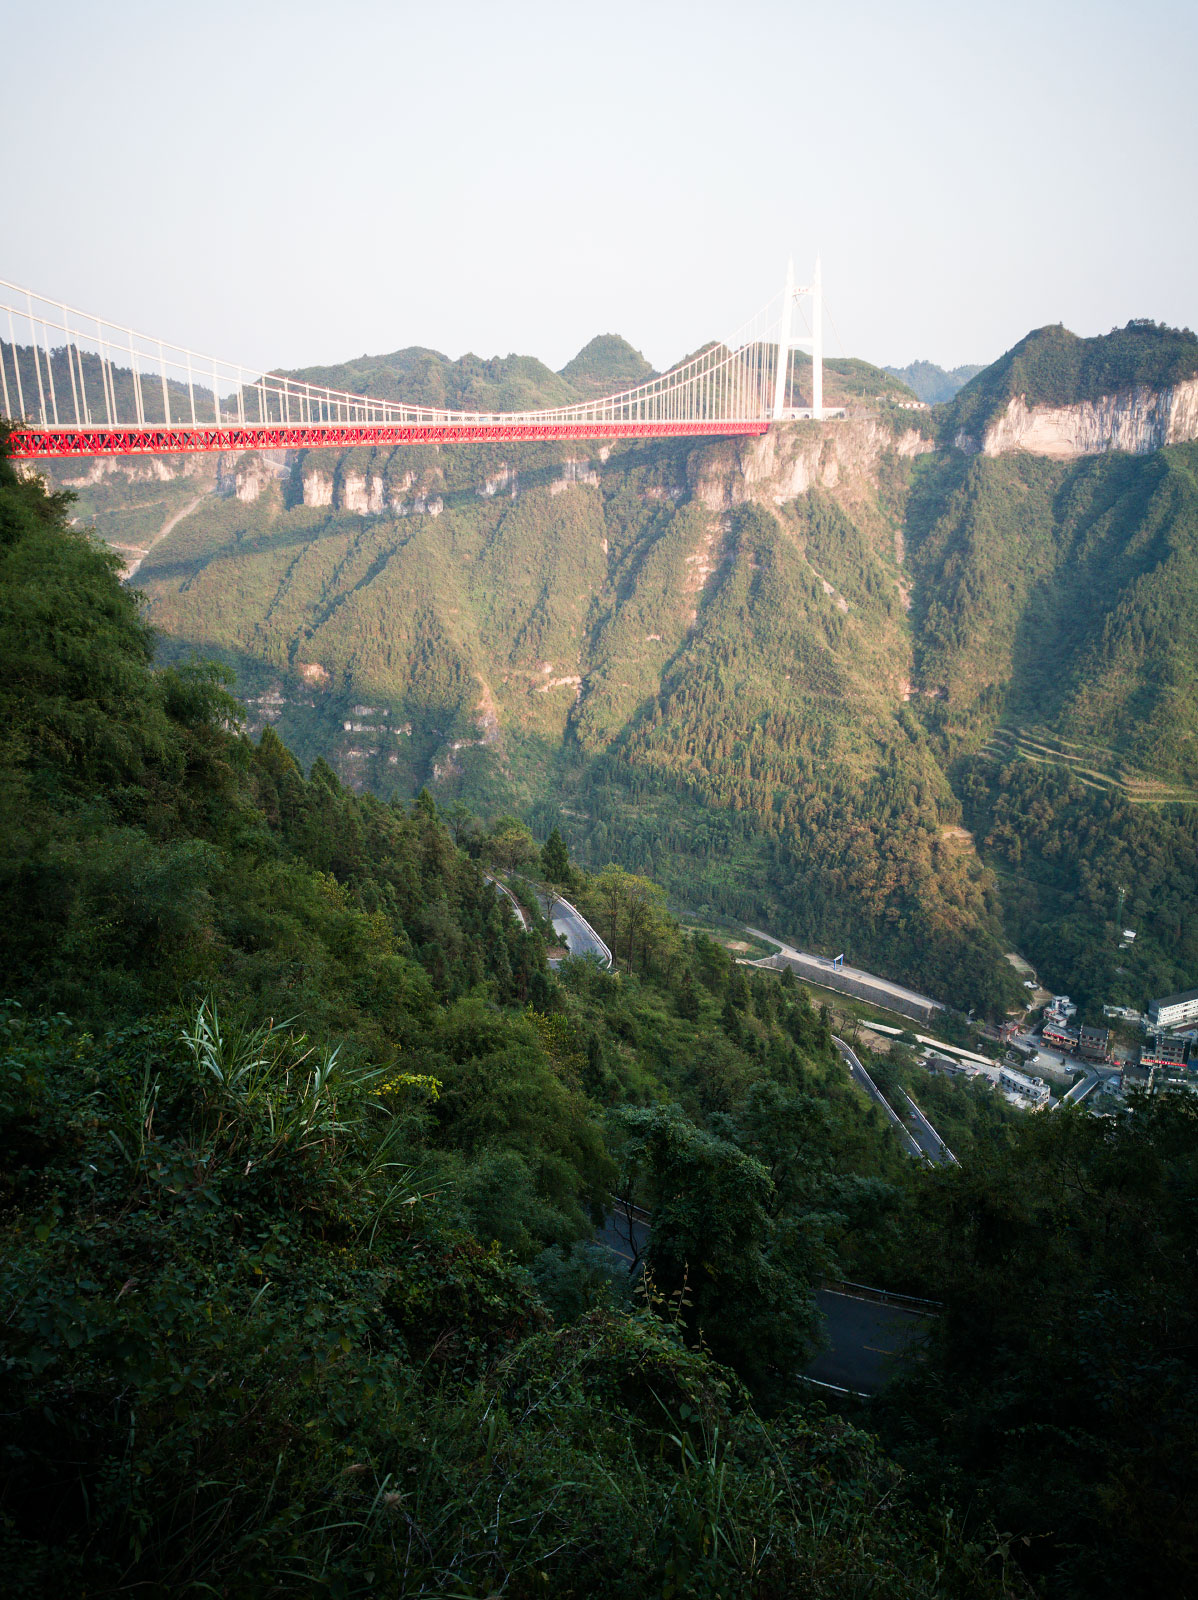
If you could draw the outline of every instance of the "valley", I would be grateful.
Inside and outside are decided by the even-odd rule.
[[[352,788],[465,802],[489,814],[515,809],[543,833],[559,823],[580,860],[596,866],[611,858],[662,881],[681,913],[765,921],[804,946],[852,958],[958,1006],[1000,1012],[1018,997],[1002,950],[1028,939],[1028,912],[1053,861],[1012,860],[990,781],[1022,764],[1049,806],[1061,780],[1149,814],[1124,828],[1133,857],[1181,829],[1198,774],[1195,591],[1198,539],[1193,420],[1182,401],[1198,343],[1138,325],[1101,342],[1042,329],[934,411],[912,412],[887,375],[847,361],[828,380],[844,420],[778,425],[760,441],[408,447],[124,464],[53,476],[79,495],[77,519],[133,543],[152,515],[161,533],[135,574],[166,661],[213,655],[231,668],[253,732],[271,724],[307,763],[322,756]],[[564,385],[616,383],[642,375],[642,357],[607,335],[556,375],[521,357],[487,365],[410,351],[315,376],[458,403],[560,401]],[[1139,863],[1130,867],[1143,971],[1114,991],[1182,985],[1198,951],[1178,943]],[[1073,383],[1085,422],[1064,455],[1004,421],[1062,401]],[[1099,998],[1095,980],[1041,927],[1036,959],[1061,985]],[[1134,431],[1154,370],[1179,443]],[[1106,436],[1094,436],[1093,395],[1110,376],[1141,386],[1105,404]],[[1107,941],[1105,916],[1082,944]]]

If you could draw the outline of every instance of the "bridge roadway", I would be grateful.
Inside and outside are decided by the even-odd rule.
[[[559,897],[554,901],[551,922],[554,929],[563,940],[571,956],[594,956],[607,970],[612,967],[612,953],[591,925],[571,903]],[[542,906],[546,906],[546,900],[542,896]]]
[[[769,430],[769,420],[619,421],[538,422],[508,421],[500,417],[487,421],[420,423],[324,423],[308,425],[271,424],[20,427],[11,432],[10,455],[21,459],[319,448],[389,447],[430,442],[472,443],[635,438],[761,436]]]

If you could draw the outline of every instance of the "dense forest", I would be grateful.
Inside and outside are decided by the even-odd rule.
[[[250,504],[229,495],[183,521],[138,571],[168,660],[213,653],[231,667],[257,725],[269,720],[306,762],[323,754],[346,782],[387,796],[429,789],[491,813],[516,808],[544,833],[559,824],[578,858],[595,867],[612,857],[665,883],[674,904],[698,914],[774,921],[781,932],[839,950],[962,1004],[1000,1011],[1015,989],[1002,952],[992,885],[976,856],[960,846],[960,805],[925,733],[901,697],[911,660],[893,512],[884,505],[847,508],[833,495],[814,492],[773,509],[747,504],[717,518],[687,490],[698,472],[724,468],[720,452],[659,444],[618,446],[587,462],[558,445],[523,449],[515,466],[495,447],[306,456],[296,471],[304,494],[326,483],[334,497],[360,481],[399,510],[371,518],[296,503],[296,487],[269,488]]]
[[[734,967],[719,947],[678,927],[654,882],[616,866],[580,871],[555,832],[540,849],[517,819],[348,790],[324,761],[305,772],[270,727],[251,740],[221,666],[159,665],[137,594],[117,583],[117,559],[70,524],[71,506],[0,461],[0,1149],[0,1558],[12,1594],[163,1594],[827,1596],[1186,1595],[1193,1592],[1198,1269],[1189,1219],[1198,1200],[1198,1115],[1188,1095],[1141,1102],[1121,1120],[1066,1113],[1013,1120],[961,1103],[962,1166],[921,1171],[847,1082],[823,1017],[792,982]],[[873,1408],[827,1408],[796,1376],[818,1330],[811,1294],[825,1277],[861,1274],[943,1304],[925,1353]],[[616,949],[615,972],[571,960],[554,972],[535,903],[525,932],[488,882],[487,869],[570,888]],[[614,1193],[648,1206],[653,1224],[643,1272],[630,1279],[593,1238]],[[768,570],[769,524],[752,523],[758,573]]]

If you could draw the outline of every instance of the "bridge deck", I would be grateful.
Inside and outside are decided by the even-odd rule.
[[[498,419],[479,424],[441,423],[387,424],[360,423],[297,425],[272,425],[93,427],[29,427],[14,429],[9,446],[12,457],[29,459],[66,457],[408,445],[435,441],[459,443],[638,438],[760,436],[768,430],[768,421],[700,421],[504,422]]]

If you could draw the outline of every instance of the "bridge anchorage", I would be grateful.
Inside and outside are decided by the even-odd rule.
[[[661,376],[603,399],[537,411],[480,413],[428,408],[351,394],[270,372],[264,373],[167,343],[0,280],[0,402],[5,416],[16,420],[9,449],[16,458],[31,458],[394,445],[432,441],[502,441],[639,437],[761,435],[775,419],[828,416],[822,397],[822,286],[818,261],[811,286],[796,287],[791,263],[782,292],[727,341],[718,342]],[[797,406],[794,351],[809,347],[812,361],[811,405]],[[811,333],[793,337],[794,311],[804,298],[811,303]]]

